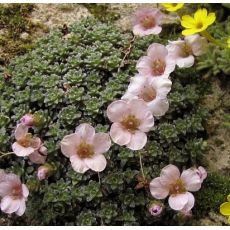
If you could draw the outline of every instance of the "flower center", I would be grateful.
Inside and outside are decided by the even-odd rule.
[[[201,29],[203,27],[203,23],[202,22],[198,22],[196,25],[197,30],[198,29]]]
[[[140,124],[140,120],[135,117],[134,115],[130,114],[124,118],[121,123],[124,128],[131,132],[133,132],[138,129],[138,128]]]
[[[145,85],[143,90],[139,96],[141,98],[146,102],[149,102],[155,99],[156,97],[156,92],[154,88],[152,87],[146,86]]]
[[[190,46],[188,44],[184,43],[181,50],[182,50],[181,55],[181,57],[187,57],[192,54],[192,50]]]
[[[37,142],[35,138],[33,138],[31,133],[27,133],[24,137],[17,141],[17,143],[26,148],[28,147],[32,147],[36,148],[37,146]]]
[[[145,18],[141,20],[141,24],[145,29],[149,29],[155,26],[156,25],[155,20],[153,17],[147,16]]]
[[[15,185],[12,189],[11,192],[11,196],[16,199],[17,199],[17,198],[22,196],[22,189],[21,185],[17,184],[19,185]]]
[[[170,190],[170,194],[175,194],[173,195],[180,194],[186,192],[186,191],[183,181],[180,179],[178,179],[175,183],[171,185]]]
[[[155,59],[152,64],[152,71],[153,75],[162,75],[164,73],[166,65],[165,62],[159,59]]]
[[[92,145],[88,144],[87,143],[83,141],[83,142],[80,143],[77,147],[76,154],[77,152],[77,154],[81,159],[88,158],[92,157],[94,154],[94,150]]]

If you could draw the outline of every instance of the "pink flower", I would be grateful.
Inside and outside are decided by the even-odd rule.
[[[167,94],[170,92],[172,83],[168,78],[151,78],[144,76],[138,75],[136,76],[131,78],[130,85],[129,83],[128,89],[122,98],[122,99],[126,100],[130,100],[135,98],[139,98],[144,100],[149,108],[153,115],[158,117],[164,115],[167,111],[169,107],[169,104],[167,98]]]
[[[181,68],[188,68],[192,66],[193,66],[195,60],[194,56],[199,56],[203,54],[207,51],[208,45],[206,38],[199,36],[201,35],[196,34],[195,35],[187,36],[182,40],[173,41],[169,41],[169,45],[166,46],[167,50],[168,48],[169,54],[170,56],[175,59],[177,65]]]
[[[204,180],[205,179],[207,178],[207,172],[202,166],[198,166],[200,167],[193,169],[197,174],[200,178],[201,182],[201,184]]]
[[[32,127],[34,124],[34,116],[31,114],[27,114],[23,116],[20,120],[21,124],[26,125],[24,126]]]
[[[48,178],[50,169],[48,166],[44,165],[42,166],[41,166],[38,168],[37,175],[38,180],[44,180],[44,179]]]
[[[130,149],[134,150],[138,150],[142,149],[145,145],[147,141],[147,137],[146,132],[150,131],[150,130],[154,125],[154,119],[152,114],[145,102],[141,99],[133,99],[129,101],[119,100],[115,101],[110,104],[107,109],[107,115],[109,119],[113,123],[110,130],[110,135],[113,141],[117,144],[122,146],[125,145]]]
[[[163,205],[156,203],[155,203],[151,204],[151,205],[148,210],[149,210],[149,213],[153,216],[160,216],[163,210]]]
[[[187,212],[193,208],[195,200],[193,194],[187,191],[191,191],[193,192],[198,191],[201,187],[201,182],[200,178],[194,170],[190,169],[184,170],[181,175],[179,170],[176,166],[172,165],[168,165],[162,169],[160,176],[154,179],[150,182],[150,191],[153,197],[157,199],[165,199],[169,194],[169,205],[172,209],[180,211]]]
[[[24,214],[26,208],[25,203],[29,194],[29,193],[28,189],[26,185],[21,183],[20,179],[17,175],[10,173],[9,174],[5,174],[4,178],[0,181],[0,196],[2,197],[1,204],[0,204],[2,212],[4,212],[10,214],[15,212],[18,216],[20,216]]]
[[[47,156],[47,148],[45,146],[41,146],[40,148],[29,155],[29,157],[30,161],[36,164],[44,164],[46,160]]]
[[[161,10],[155,9],[147,8],[144,8],[137,10],[132,17],[131,21],[132,21],[134,35],[143,36],[153,34],[158,34],[162,31],[162,27],[160,25],[159,27],[163,14],[159,11]]]
[[[40,148],[41,144],[41,142],[40,138],[36,137],[33,137],[31,133],[28,133],[28,127],[23,125],[24,124],[18,124],[16,128],[15,133],[16,142],[13,143],[12,148],[13,152],[18,156],[28,156]]]
[[[92,169],[93,171],[100,172],[104,170],[106,166],[106,159],[103,154],[108,151],[111,145],[111,141],[109,135],[105,133],[95,133],[95,129],[90,125],[85,123],[80,125],[76,128],[75,133],[65,136],[61,142],[61,150],[64,155],[70,159],[73,168],[76,172],[83,173],[87,171],[88,169]]]
[[[143,75],[155,77],[169,77],[170,73],[174,71],[175,67],[175,61],[172,57],[168,55],[168,51],[164,45],[157,43],[152,43],[154,44],[150,45],[147,51],[147,56],[145,56],[141,57],[137,63],[136,67],[140,75]]]

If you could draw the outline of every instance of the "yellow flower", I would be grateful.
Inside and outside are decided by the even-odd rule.
[[[194,17],[189,16],[191,15],[186,15],[182,16],[181,25],[186,28],[186,29],[182,31],[182,34],[186,36],[189,35],[190,35],[204,31],[212,24],[213,24],[216,18],[215,13],[210,13],[208,14],[206,9],[204,7],[203,9],[199,9],[195,12]]]
[[[228,222],[230,225],[230,193],[227,198],[228,202],[226,202],[222,204],[221,203],[220,209],[220,213],[223,215],[228,216]]]
[[[164,6],[165,10],[172,12],[176,11],[184,6],[184,3],[161,3],[163,4],[160,4]]]
[[[230,36],[227,41],[227,45],[229,49],[230,47]]]

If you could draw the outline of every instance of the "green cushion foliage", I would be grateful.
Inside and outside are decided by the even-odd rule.
[[[106,116],[106,108],[113,101],[120,98],[124,93],[131,77],[137,72],[135,66],[138,59],[145,54],[149,45],[154,42],[166,44],[168,40],[175,38],[175,34],[169,37],[169,33],[165,33],[160,37],[152,35],[135,39],[132,50],[126,61],[126,65],[118,71],[121,62],[124,56],[124,52],[129,46],[132,36],[131,32],[125,32],[111,24],[102,23],[92,18],[88,18],[70,27],[71,37],[66,40],[61,32],[55,31],[38,42],[35,49],[25,55],[14,58],[6,69],[1,69],[0,86],[0,99],[1,103],[0,124],[0,150],[6,152],[11,150],[11,145],[14,141],[14,133],[15,127],[21,116],[28,112],[35,113],[40,117],[40,125],[34,130],[35,134],[41,137],[48,149],[48,155],[47,162],[53,165],[56,169],[55,173],[47,180],[41,181],[36,180],[36,170],[38,166],[25,159],[11,155],[1,159],[0,167],[18,174],[30,189],[26,212],[23,217],[8,216],[2,213],[0,215],[8,220],[9,224],[26,225],[162,225],[189,224],[189,222],[183,223],[175,212],[169,209],[165,200],[166,210],[163,216],[159,218],[152,217],[148,212],[148,206],[153,199],[150,194],[149,189],[134,189],[138,182],[137,176],[141,174],[138,153],[114,144],[106,155],[108,163],[106,169],[100,174],[101,184],[100,186],[97,173],[89,170],[83,175],[72,170],[69,160],[60,152],[60,141],[64,136],[73,132],[78,125],[84,122],[88,122],[95,126],[97,131],[109,132],[110,122]],[[150,180],[159,175],[161,168],[170,163],[177,165],[181,169],[205,163],[202,159],[205,152],[205,144],[203,140],[206,136],[204,125],[209,115],[207,110],[201,105],[202,97],[209,92],[209,82],[202,79],[203,72],[193,67],[185,70],[176,70],[171,76],[173,84],[169,96],[170,108],[166,115],[156,121],[153,130],[148,133],[148,143],[142,152],[144,169],[146,177]],[[201,218],[211,209],[204,206],[201,213],[193,218]],[[11,77],[7,80],[2,77],[7,70]],[[204,185],[203,189],[195,194],[206,192],[208,188]],[[209,202],[210,197],[203,196],[204,202]],[[200,204],[196,204],[194,210],[199,209]]]

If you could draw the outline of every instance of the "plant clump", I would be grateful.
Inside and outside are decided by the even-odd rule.
[[[114,144],[104,155],[108,163],[106,169],[100,173],[100,184],[97,172],[89,170],[84,174],[77,173],[73,170],[68,159],[61,154],[60,141],[66,136],[74,132],[76,127],[82,123],[89,123],[96,128],[96,132],[109,132],[109,120],[105,114],[106,109],[111,102],[120,98],[126,91],[130,77],[134,75],[136,63],[140,56],[144,56],[149,44],[156,42],[164,44],[171,39],[169,34],[160,36],[151,35],[133,40],[132,33],[124,32],[110,23],[102,23],[93,18],[88,18],[68,28],[70,33],[66,37],[59,31],[54,31],[37,43],[36,48],[22,56],[14,58],[5,69],[1,69],[0,88],[1,111],[0,116],[0,140],[1,152],[11,151],[10,147],[14,140],[14,129],[19,119],[26,114],[33,114],[39,121],[33,133],[41,138],[44,145],[47,149],[47,164],[52,168],[52,172],[47,179],[48,171],[39,171],[46,180],[37,180],[36,175],[37,166],[28,160],[17,157],[11,155],[1,159],[0,166],[8,171],[16,173],[28,187],[30,191],[26,212],[23,217],[8,217],[9,224],[52,225],[166,225],[182,224],[179,216],[166,207],[163,215],[156,219],[149,213],[148,208],[154,200],[141,177],[138,153]],[[174,164],[181,168],[195,166],[204,163],[205,144],[204,139],[206,138],[205,123],[209,113],[201,104],[202,98],[209,92],[209,82],[202,80],[203,72],[194,68],[181,69],[171,73],[172,89],[168,96],[170,106],[168,112],[161,118],[155,120],[155,126],[148,134],[149,141],[142,151],[142,158],[145,175],[148,180],[157,176],[165,165]],[[203,206],[201,214],[193,217],[202,219],[212,207]],[[132,42],[132,48],[130,54],[126,57],[125,64],[121,66],[125,53]],[[9,73],[10,78],[4,79],[5,72]],[[208,202],[209,197],[203,196],[204,202]],[[194,209],[203,205],[196,203]],[[205,186],[200,192],[206,191]]]

